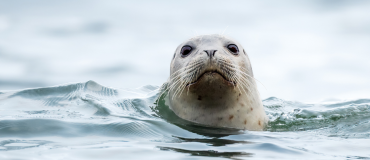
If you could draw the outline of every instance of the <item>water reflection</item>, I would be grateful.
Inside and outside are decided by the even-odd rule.
[[[217,147],[229,145],[234,144],[250,144],[254,142],[243,141],[240,141],[224,139],[215,138],[209,139],[194,139],[190,138],[176,137],[177,138],[181,140],[183,142],[191,142],[206,143],[208,145]]]
[[[250,153],[242,152],[220,152],[213,150],[189,150],[176,148],[168,147],[157,147],[161,149],[159,150],[168,151],[173,151],[177,152],[190,154],[192,156],[198,156],[215,157],[220,157],[233,159],[238,160],[237,156],[238,157],[250,157],[254,154]]]

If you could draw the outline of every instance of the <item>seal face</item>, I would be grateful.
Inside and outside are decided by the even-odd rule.
[[[204,35],[192,38],[180,44],[176,50],[171,64],[170,77],[168,82],[169,104],[174,113],[183,119],[197,123],[218,127],[223,127],[253,130],[262,130],[265,126],[268,120],[258,93],[252,70],[251,64],[248,57],[243,48],[238,42],[220,35]]]

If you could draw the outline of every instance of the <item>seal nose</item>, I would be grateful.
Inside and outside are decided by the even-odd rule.
[[[215,52],[218,50],[204,50],[211,59],[215,54]]]

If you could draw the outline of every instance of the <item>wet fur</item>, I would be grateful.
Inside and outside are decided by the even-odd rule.
[[[257,89],[250,62],[248,57],[241,45],[230,39],[220,35],[205,35],[193,38],[183,43],[177,48],[173,59],[171,63],[171,75],[169,79],[167,88],[170,104],[170,108],[181,118],[194,122],[217,127],[224,127],[253,130],[263,130],[268,119],[265,113]],[[190,55],[182,58],[179,52],[184,45],[190,45],[195,48]],[[236,44],[239,49],[239,55],[233,55],[225,46],[228,44]],[[203,50],[212,49],[217,50],[214,56],[210,58]]]

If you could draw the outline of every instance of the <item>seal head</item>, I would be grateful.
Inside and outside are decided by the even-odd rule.
[[[168,82],[168,91],[169,105],[176,115],[186,120],[210,126],[254,130],[262,130],[265,126],[268,120],[258,93],[252,70],[250,61],[242,46],[238,42],[220,35],[205,35],[192,38],[179,45],[175,52],[173,59],[171,63],[170,78]]]

